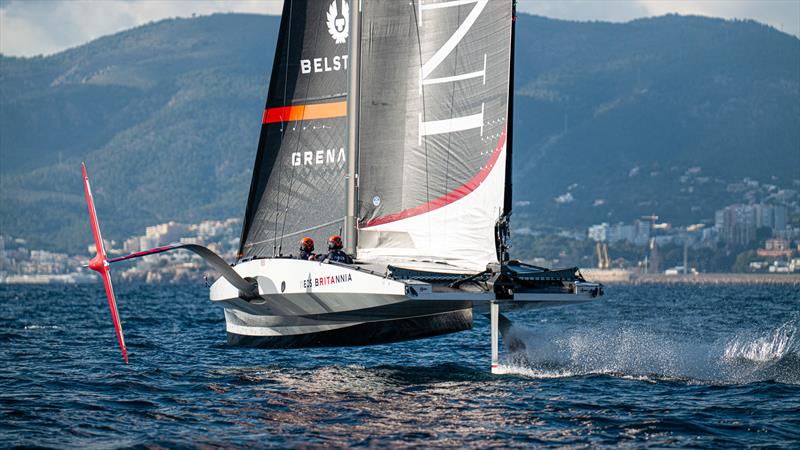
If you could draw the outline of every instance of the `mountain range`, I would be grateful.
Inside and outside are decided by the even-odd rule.
[[[621,23],[571,22],[521,14],[517,23],[514,135],[514,225],[578,228],[599,222],[629,221],[653,212],[674,223],[689,223],[713,217],[714,210],[739,199],[727,186],[745,177],[787,188],[800,186],[800,39],[756,22],[673,15]],[[0,233],[27,239],[32,247],[83,253],[91,240],[79,164],[87,160],[98,210],[106,237],[118,240],[141,232],[145,226],[171,220],[187,222],[243,215],[280,18],[240,14],[221,14],[187,19],[169,19],[128,30],[53,55],[24,58],[0,56]]]

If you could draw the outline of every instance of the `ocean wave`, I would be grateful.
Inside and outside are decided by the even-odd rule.
[[[712,342],[700,342],[690,339],[683,340],[642,327],[622,327],[615,329],[565,329],[550,325],[538,327],[513,325],[503,338],[509,352],[500,368],[500,372],[540,378],[570,377],[593,374],[603,374],[644,381],[665,380],[710,383],[749,383],[763,381],[773,381],[791,384],[800,384],[800,354],[797,341],[798,320],[793,319],[771,330],[735,332]]]

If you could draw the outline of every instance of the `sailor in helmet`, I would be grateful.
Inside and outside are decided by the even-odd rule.
[[[332,236],[328,239],[328,247],[329,251],[327,255],[321,261],[330,261],[348,264],[353,264],[353,259],[342,250],[343,246],[342,239],[340,236],[336,235]]]
[[[301,241],[299,250],[298,259],[305,260],[316,260],[317,256],[314,252],[314,242],[312,238],[308,237],[304,237]]]

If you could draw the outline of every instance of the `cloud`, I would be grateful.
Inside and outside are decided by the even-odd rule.
[[[280,14],[283,0],[213,0],[197,1],[175,0],[145,0],[141,1],[123,0],[90,1],[84,0],[44,0],[40,1],[2,0],[0,4],[0,52],[6,55],[29,56],[40,54],[49,54],[82,44],[94,39],[153,21],[174,17],[186,17],[225,12],[237,12],[267,14]]]
[[[280,14],[283,0],[102,0],[0,0],[0,52],[6,55],[27,56],[53,53],[88,42],[101,36],[114,33],[153,21],[174,17],[186,17],[224,12],[239,12],[265,14]],[[617,22],[670,13],[693,14],[729,18],[751,18],[800,37],[800,0],[546,0],[519,0],[520,11],[555,18],[580,21],[597,20]]]
[[[770,25],[785,32],[800,36],[800,1],[795,0],[633,0],[519,0],[519,11],[558,19],[583,21],[594,20],[621,22],[643,17],[658,16],[671,13],[686,15],[699,15],[732,19],[753,19]]]
[[[641,0],[639,1],[648,9],[649,15],[661,15],[673,12],[681,14],[692,14],[719,17],[730,19],[753,19],[770,25],[778,29],[796,36],[800,36],[800,0],[763,0],[753,1],[738,0],[716,1],[709,0],[688,2],[677,1]]]
[[[558,19],[584,21],[594,20],[618,22],[648,16],[648,9],[637,0],[600,1],[596,0],[522,0],[517,3],[519,11]]]

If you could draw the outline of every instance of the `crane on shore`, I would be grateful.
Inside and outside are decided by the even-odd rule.
[[[606,242],[602,242],[602,244],[599,240],[596,244],[596,251],[598,262],[597,268],[600,270],[606,270],[610,269],[610,259],[608,255],[608,246]]]

